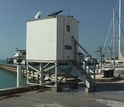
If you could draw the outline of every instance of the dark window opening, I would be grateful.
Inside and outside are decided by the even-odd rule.
[[[67,31],[70,32],[70,25],[67,25],[66,28]]]

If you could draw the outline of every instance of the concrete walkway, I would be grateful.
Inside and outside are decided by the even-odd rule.
[[[39,91],[36,90],[34,91],[24,93],[11,95],[9,96],[4,96],[0,97],[0,107],[124,107],[124,80],[120,80],[122,81],[114,82],[97,82],[97,91],[92,93],[88,93],[84,92],[85,86],[83,83],[79,83],[79,88],[78,90],[74,90],[67,92],[68,91],[60,92],[54,92],[46,90],[46,91],[41,90]]]

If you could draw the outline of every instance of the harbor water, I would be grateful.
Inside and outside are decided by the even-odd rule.
[[[18,86],[17,85],[17,75],[11,72],[1,69],[0,70],[0,89],[10,88]],[[22,75],[21,80],[21,86],[26,86],[27,85],[26,82],[26,77],[23,77]],[[8,64],[6,60],[0,60],[1,65],[2,64],[14,66],[18,66],[15,64]],[[60,64],[61,68],[65,69],[69,67],[69,66],[65,64],[66,65],[61,65]],[[53,68],[51,71],[55,72],[54,71]],[[89,75],[94,75],[92,73]],[[74,76],[75,74],[74,72],[74,74],[72,73]],[[37,69],[37,66],[36,67]]]
[[[0,69],[0,89],[10,88],[18,86],[17,85],[17,81],[16,74],[10,72],[2,69]],[[22,76],[21,81],[21,86],[26,86],[26,78]],[[7,64],[6,60],[0,60],[0,63],[3,64]],[[8,65],[16,66],[17,65],[11,64]]]

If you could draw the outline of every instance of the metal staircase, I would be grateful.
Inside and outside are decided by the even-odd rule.
[[[82,69],[82,66],[75,61],[68,61],[68,63],[72,69],[77,75],[77,77],[78,75],[83,82],[84,82],[87,87],[85,90],[85,91],[90,92],[92,92],[96,90],[96,87],[95,82],[86,71],[83,67]]]
[[[72,35],[72,39],[75,43],[75,46],[79,46],[81,48],[84,53],[78,54],[80,53],[76,52],[76,51],[75,49],[75,53],[77,53],[77,56],[84,62],[85,62],[86,66],[85,64],[85,68],[87,65],[90,69],[90,70],[94,72],[94,79],[91,78],[90,75],[86,70],[86,68],[84,69],[80,64],[75,61],[77,60],[73,61],[68,61],[68,63],[72,69],[72,71],[76,73],[76,75],[80,77],[80,79],[84,82],[87,87],[85,90],[87,92],[92,92],[96,91],[95,76],[95,67],[93,70],[92,67],[91,67],[87,64],[86,63],[87,62],[85,58],[88,57],[92,59],[94,64],[94,61],[91,55],[77,42],[73,36]],[[84,55],[85,52],[86,55]]]

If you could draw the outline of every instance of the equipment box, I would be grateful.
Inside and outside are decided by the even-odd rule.
[[[27,30],[26,47],[26,51],[27,51],[26,55],[26,59],[27,61],[42,62],[46,62],[53,61],[51,62],[70,60],[75,60],[76,58],[76,53],[78,49],[75,43],[71,37],[73,36],[77,42],[78,40],[78,24],[79,22],[73,18],[71,17],[58,15],[54,17],[48,17],[44,19],[41,19],[31,20],[27,22]]]

